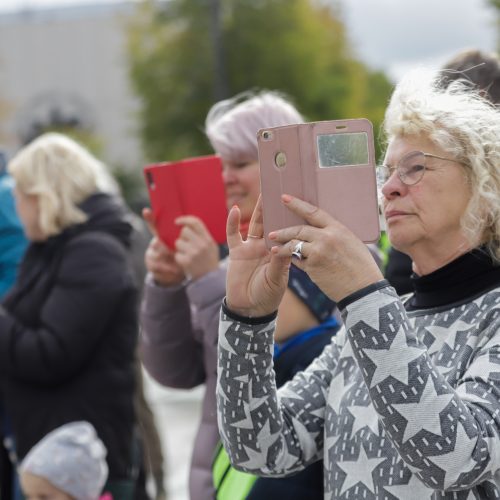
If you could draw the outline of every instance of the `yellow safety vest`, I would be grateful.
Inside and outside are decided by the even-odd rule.
[[[215,500],[244,500],[247,496],[257,478],[257,476],[234,469],[231,464],[228,456],[221,443],[218,444],[212,466],[213,481],[216,492]]]

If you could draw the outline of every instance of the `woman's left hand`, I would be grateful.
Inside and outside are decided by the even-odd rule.
[[[301,249],[302,259],[293,258],[293,263],[306,272],[322,291],[332,299],[337,302],[360,289],[383,279],[381,272],[365,244],[346,227],[322,210],[306,202],[288,195],[282,195],[282,202],[293,212],[307,221],[308,225],[290,227],[270,233],[269,238],[281,246],[273,247],[272,252],[283,257],[292,255],[298,243],[303,242]]]

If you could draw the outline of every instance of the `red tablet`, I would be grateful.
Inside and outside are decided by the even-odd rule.
[[[174,222],[177,217],[183,215],[193,215],[198,217],[204,222],[212,236],[217,243],[224,243],[226,239],[226,226],[227,210],[225,198],[225,192],[222,177],[222,164],[217,155],[190,158],[174,162],[166,162],[144,166],[144,173],[152,208],[160,238],[172,249],[182,227],[177,226]]]

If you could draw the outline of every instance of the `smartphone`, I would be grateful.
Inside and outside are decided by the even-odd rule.
[[[175,224],[175,219],[182,215],[193,215],[199,217],[204,223],[216,242],[220,244],[226,242],[226,225],[227,211],[222,174],[222,164],[220,158],[216,155],[211,155],[184,159],[180,161],[158,163],[145,166],[143,170],[156,226],[160,238],[169,248],[173,248],[182,227]]]
[[[273,245],[268,239],[269,232],[291,226],[305,224],[304,220],[294,214],[284,206],[280,199],[281,194],[286,193],[304,200],[321,208],[345,225],[364,242],[369,243],[378,241],[380,233],[375,163],[375,154],[372,124],[368,119],[352,119],[316,122],[263,129],[258,132],[258,143],[265,242],[269,248]]]

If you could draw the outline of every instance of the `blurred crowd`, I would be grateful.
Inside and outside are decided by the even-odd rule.
[[[458,54],[419,85],[414,73],[396,86],[383,123],[387,140],[384,166],[379,169],[381,207],[387,227],[378,244],[364,244],[322,211],[287,196],[282,202],[310,225],[273,233],[277,248],[264,248],[257,133],[260,129],[305,123],[299,104],[277,91],[246,92],[214,104],[207,114],[204,132],[221,162],[228,217],[228,242],[217,245],[202,219],[188,213],[175,219],[181,233],[171,248],[160,238],[153,209],[145,207],[139,216],[129,208],[107,166],[69,136],[47,131],[24,146],[10,159],[0,156],[0,359],[1,499],[166,500],[166,466],[155,416],[144,394],[143,368],[161,385],[182,390],[204,385],[201,417],[192,448],[188,496],[193,500],[221,499],[412,498],[497,498],[500,494],[500,389],[498,304],[500,300],[500,223],[496,212],[500,193],[500,120],[500,62],[497,56],[472,50]]]

